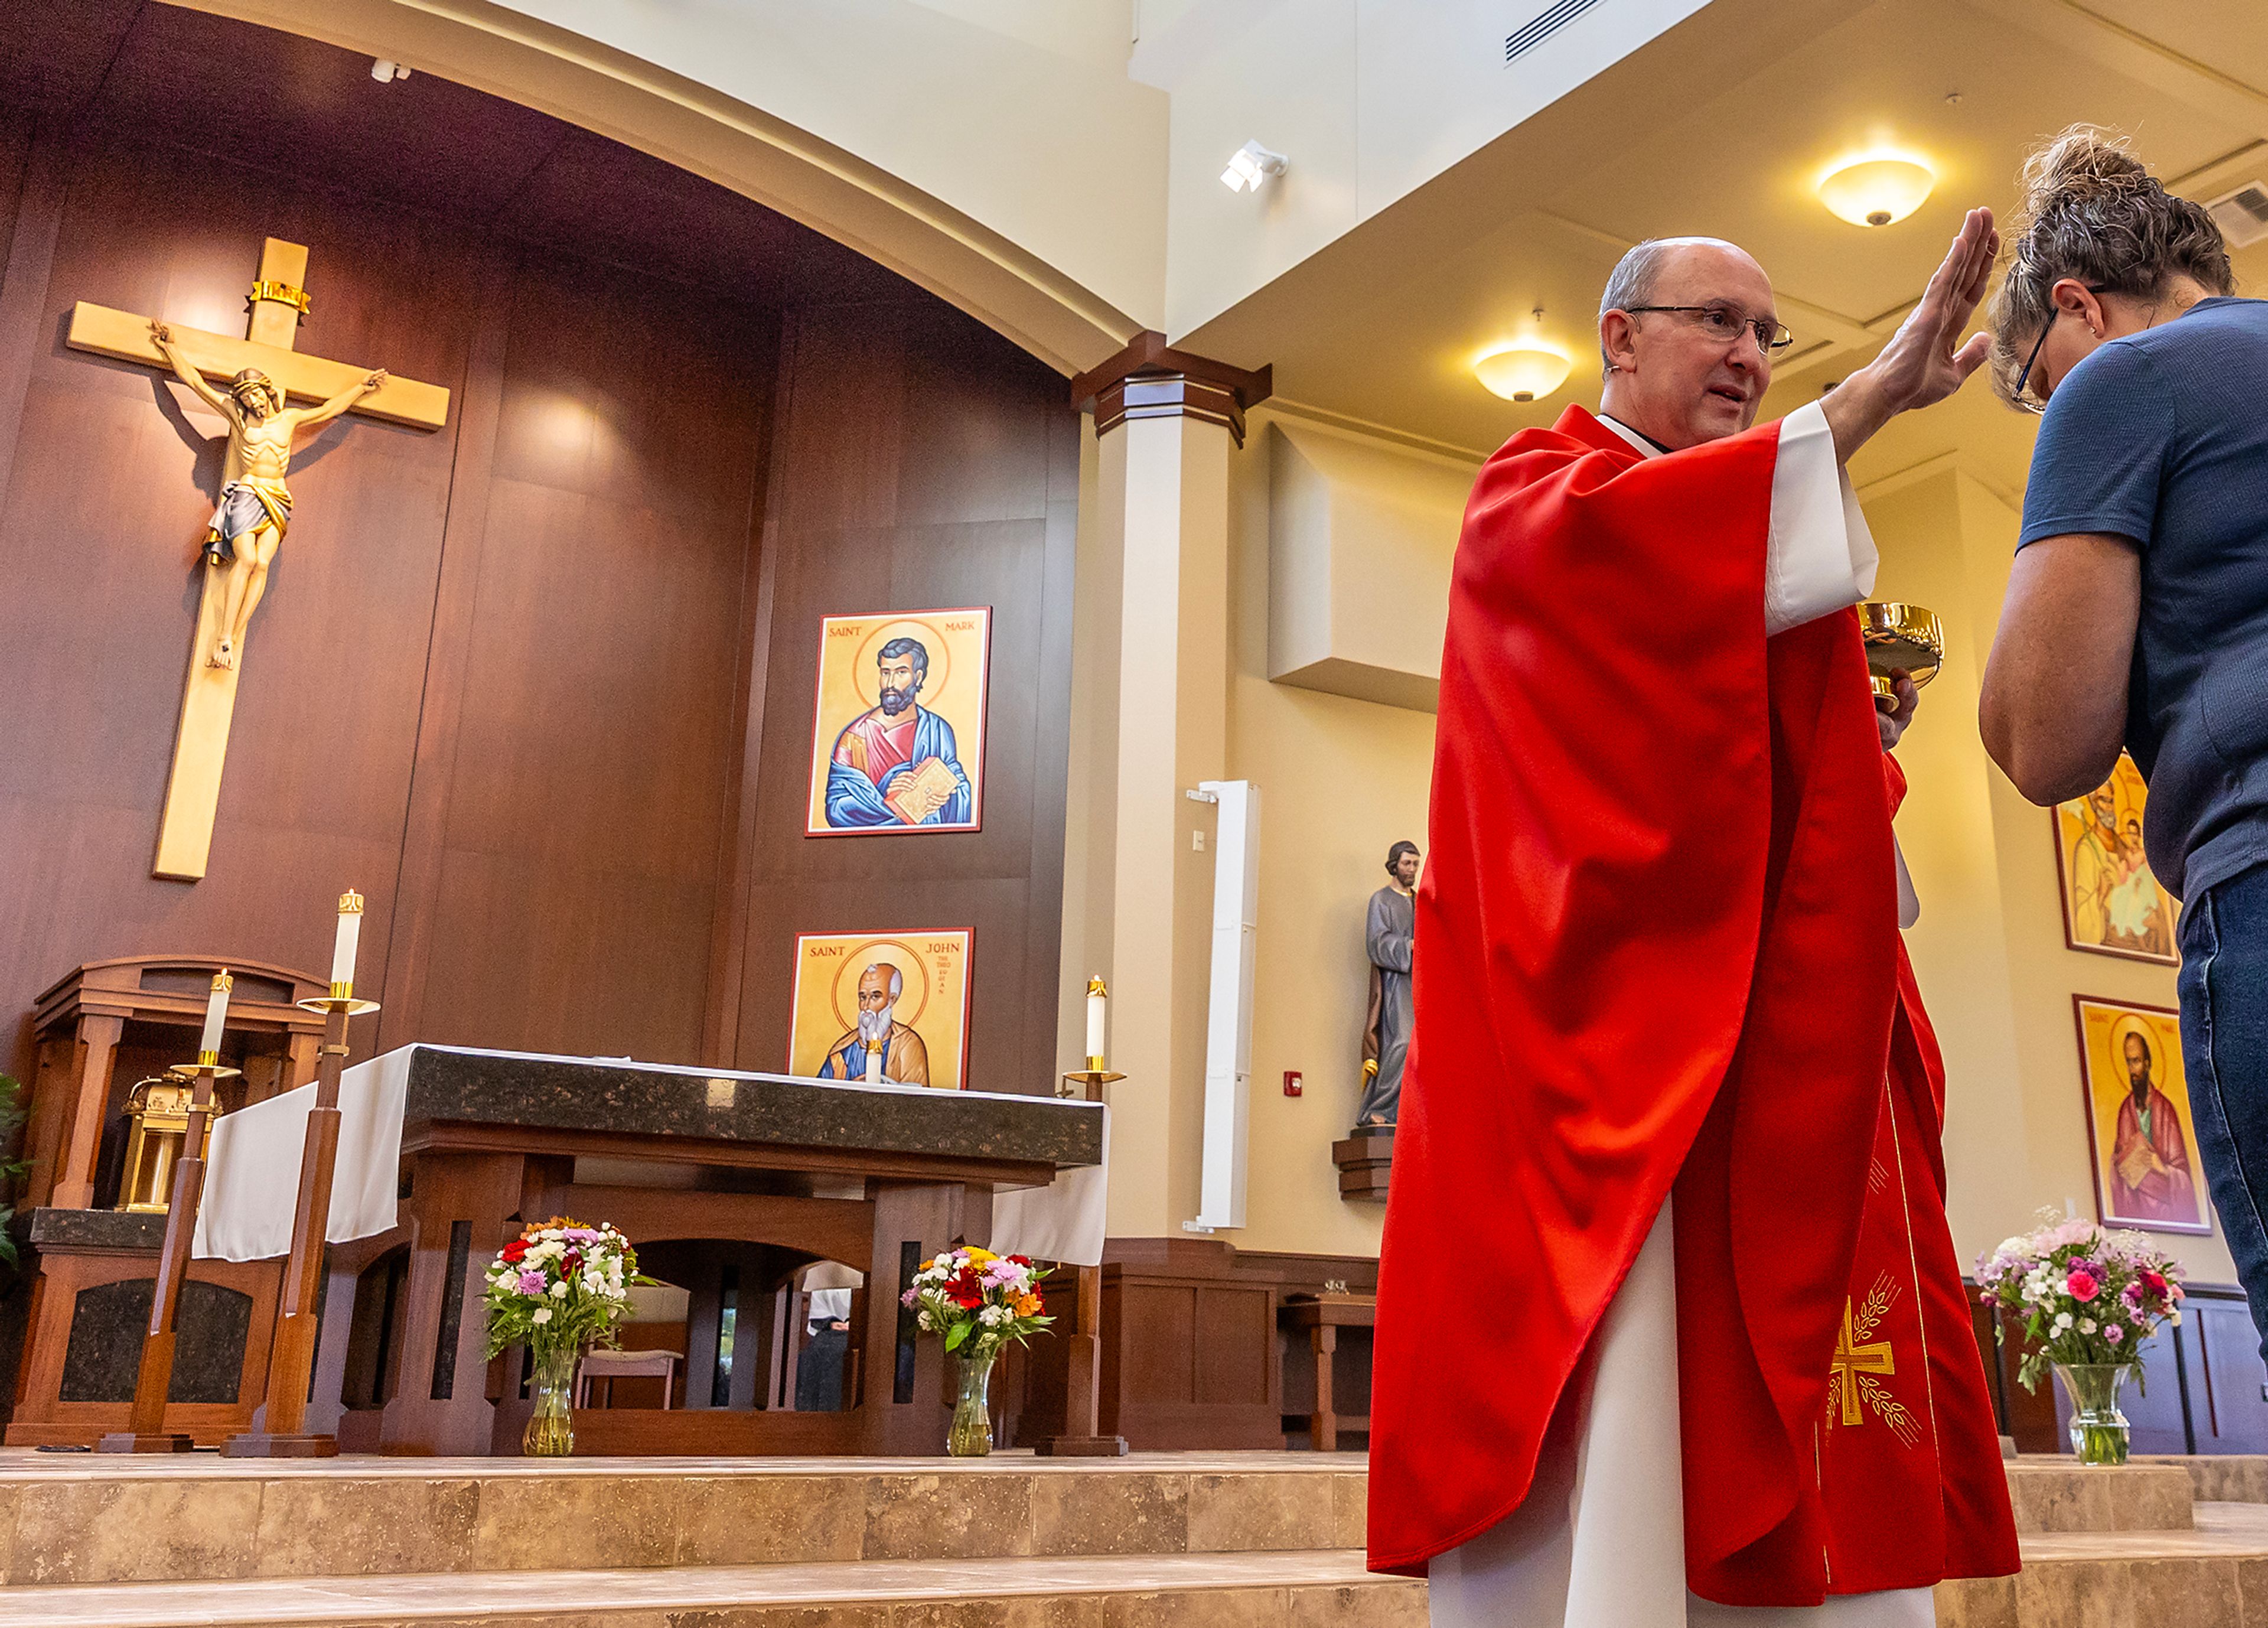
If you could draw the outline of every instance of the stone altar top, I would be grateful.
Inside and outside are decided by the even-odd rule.
[[[1103,1110],[1099,1104],[1047,1097],[814,1080],[784,1075],[652,1064],[631,1061],[481,1050],[419,1044],[409,1047],[402,1123],[495,1123],[651,1137],[684,1137],[894,1153],[929,1153],[948,1158],[1018,1160],[1076,1168],[1101,1163]]]

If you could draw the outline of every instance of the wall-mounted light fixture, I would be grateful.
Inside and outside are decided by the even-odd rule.
[[[1248,141],[1231,156],[1220,176],[1223,184],[1233,192],[1257,191],[1268,177],[1282,175],[1288,167],[1288,158],[1284,155],[1264,148],[1257,141]]]

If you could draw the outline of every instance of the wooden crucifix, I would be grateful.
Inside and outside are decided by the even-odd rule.
[[[294,434],[349,411],[425,428],[439,428],[446,422],[447,389],[295,351],[297,324],[308,310],[306,247],[268,238],[249,296],[250,320],[242,340],[80,301],[75,305],[65,342],[73,348],[169,370],[230,425],[222,491],[208,529],[200,604],[153,869],[158,878],[195,881],[205,873],[247,632],[291,512],[286,481]],[[313,408],[288,408],[291,398],[316,401]]]

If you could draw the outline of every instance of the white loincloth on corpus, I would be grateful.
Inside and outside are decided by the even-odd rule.
[[[1701,1600],[1685,1587],[1673,1215],[1667,1199],[1550,1424],[1531,1492],[1521,1507],[1483,1535],[1431,1561],[1428,1602],[1432,1628],[1933,1628],[1933,1590],[1922,1588],[1835,1597],[1815,1608],[1739,1608]],[[1765,586],[1767,636],[1847,608],[1872,591],[1878,555],[1850,483],[1838,464],[1822,408],[1814,402],[1784,419],[1772,488]],[[1660,450],[1612,418],[1601,420],[1648,457]],[[1911,889],[1899,860],[1902,916]]]

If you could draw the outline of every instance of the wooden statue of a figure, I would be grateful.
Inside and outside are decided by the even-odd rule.
[[[1371,897],[1367,911],[1365,942],[1371,967],[1368,1010],[1363,1040],[1363,1092],[1356,1116],[1356,1131],[1391,1126],[1396,1123],[1403,1072],[1412,1022],[1410,969],[1416,886],[1422,861],[1418,845],[1403,839],[1391,845],[1384,866],[1391,880]]]
[[[328,423],[382,385],[388,375],[382,368],[314,408],[289,409],[269,377],[254,368],[237,372],[225,394],[213,387],[175,347],[166,323],[151,320],[151,336],[179,379],[230,423],[219,501],[209,524],[203,557],[209,568],[226,572],[219,633],[204,658],[207,667],[232,668],[290,519],[291,504],[286,480],[295,433]]]

